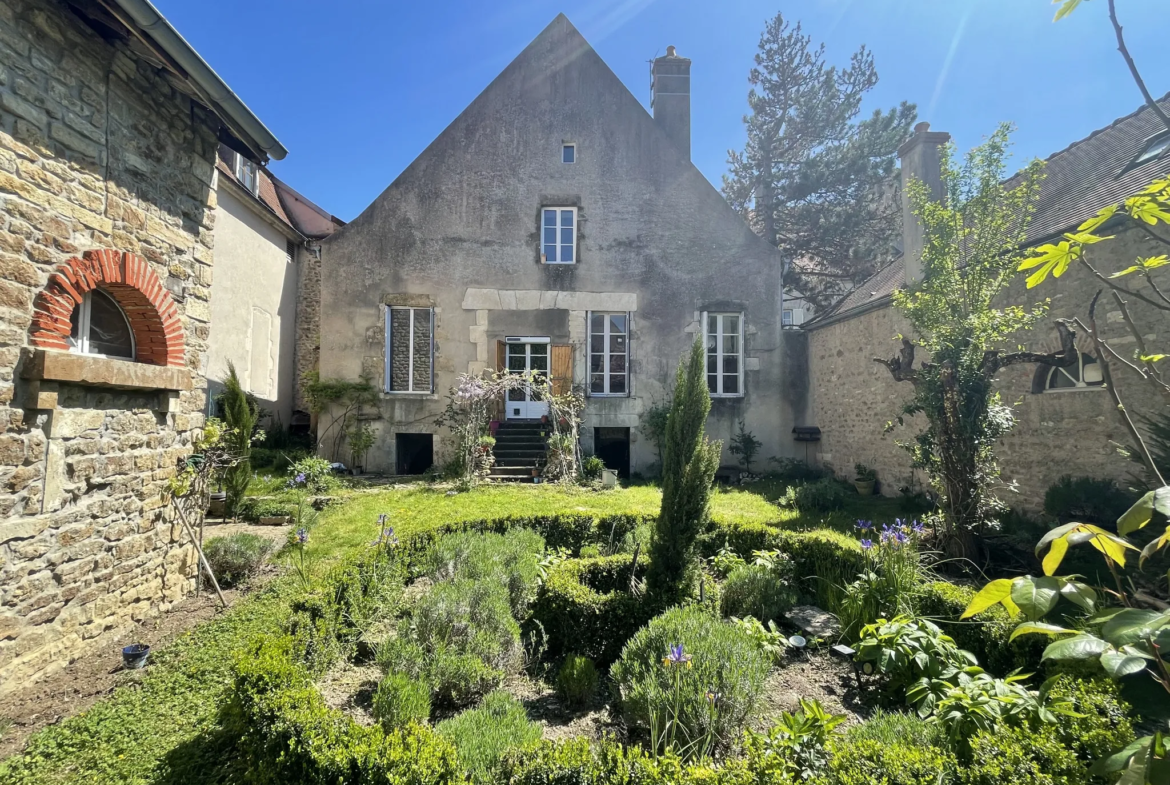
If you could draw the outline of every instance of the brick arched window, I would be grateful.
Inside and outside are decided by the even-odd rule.
[[[48,285],[37,295],[29,342],[38,348],[68,351],[71,347],[71,336],[77,322],[76,312],[91,302],[96,291],[112,299],[125,316],[133,335],[134,361],[148,364],[181,367],[185,365],[184,336],[176,305],[156,274],[142,257],[132,253],[103,249],[86,251],[82,258],[72,257],[51,275]]]

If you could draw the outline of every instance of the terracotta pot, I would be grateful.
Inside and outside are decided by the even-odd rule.
[[[855,479],[853,482],[855,488],[860,496],[872,496],[874,491],[875,480],[859,480]]]

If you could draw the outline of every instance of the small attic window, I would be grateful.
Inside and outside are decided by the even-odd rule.
[[[1122,173],[1126,172],[1158,158],[1170,150],[1170,131],[1165,131],[1149,138],[1142,149],[1125,168]]]
[[[571,164],[575,163],[576,156],[575,155],[575,144],[564,144],[562,148],[562,162],[566,164]]]
[[[235,157],[235,169],[234,173],[238,181],[255,196],[258,192],[258,180],[257,165],[236,152]]]

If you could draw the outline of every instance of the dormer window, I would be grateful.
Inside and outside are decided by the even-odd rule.
[[[1164,155],[1170,148],[1170,131],[1165,131],[1148,138],[1145,142],[1141,150],[1120,173],[1118,177],[1132,170]]]
[[[85,293],[81,303],[75,307],[71,316],[70,350],[77,353],[127,359],[135,359],[134,336],[128,319],[123,311],[110,295],[98,288]]]
[[[257,165],[238,153],[235,154],[235,175],[238,181],[250,192],[255,196],[258,192],[258,180]]]

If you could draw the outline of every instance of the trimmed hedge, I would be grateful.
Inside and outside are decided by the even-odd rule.
[[[942,581],[925,584],[918,600],[918,613],[931,619],[956,641],[959,647],[975,654],[981,666],[994,675],[1005,676],[1017,668],[1029,673],[1039,667],[1043,650],[1051,640],[1041,635],[1028,635],[1009,641],[1011,633],[1020,621],[1012,619],[1002,607],[996,606],[969,620],[959,621],[960,617],[975,595],[975,589]]]
[[[833,785],[936,785],[947,780],[948,776],[959,767],[953,753],[934,746],[921,746],[900,743],[886,744],[871,740],[850,741],[841,736],[833,740],[829,771],[824,780]]]
[[[532,609],[532,618],[541,624],[546,635],[549,654],[555,657],[571,653],[583,654],[604,667],[616,661],[626,641],[656,614],[646,598],[631,595],[627,589],[632,563],[632,555],[613,556],[565,561],[549,570]],[[639,558],[639,573],[644,575],[649,559]]]
[[[387,734],[380,726],[363,727],[338,710],[328,708],[304,667],[294,659],[292,641],[287,638],[267,639],[251,647],[237,658],[233,696],[225,710],[224,729],[234,737],[243,781],[260,785],[298,783],[305,785],[343,785],[378,782],[444,785],[463,778],[454,747],[427,727],[412,724]]]

